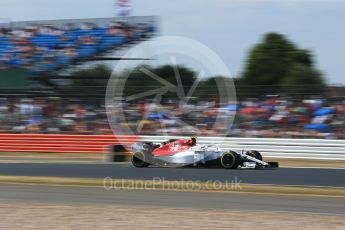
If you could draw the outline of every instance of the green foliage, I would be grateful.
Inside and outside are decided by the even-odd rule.
[[[312,55],[310,51],[305,49],[301,49],[281,34],[273,33],[269,33],[264,36],[263,41],[253,47],[250,51],[242,77],[234,79],[238,97],[258,97],[270,94],[293,95],[308,95],[321,93],[325,87],[325,83],[322,74],[315,68]],[[193,84],[197,79],[195,72],[188,68],[183,66],[177,66],[165,65],[157,67],[142,65],[133,69],[129,69],[121,75],[128,75],[124,91],[124,96],[129,96],[161,88],[165,86],[163,83],[151,76],[154,75],[176,86],[180,85],[175,74],[179,74],[184,92],[186,97]],[[94,92],[101,96],[104,96],[108,80],[111,74],[111,70],[106,65],[100,65],[87,69],[77,71],[72,74],[75,78],[71,87],[75,90],[86,93]],[[208,99],[217,98],[220,87],[226,87],[228,79],[220,76],[211,76],[206,79],[201,79],[193,95],[188,95],[202,99]],[[182,97],[174,92],[169,92],[163,95],[163,100],[178,99]]]
[[[220,90],[224,95],[226,92],[226,90],[222,88],[225,87],[230,87],[232,79],[227,77],[219,76],[213,76],[215,77],[210,77],[205,79],[199,83],[197,90],[196,88],[195,96],[202,100],[212,100],[210,99],[218,100],[220,95],[219,94]]]
[[[26,69],[14,68],[10,68],[12,69],[0,69],[0,88],[3,89],[21,89],[29,86],[30,82],[29,78],[30,72]]]
[[[152,90],[160,88],[165,86],[164,84],[151,77],[148,72],[157,76],[163,79],[176,86],[178,85],[178,81],[175,75],[176,68],[180,76],[181,82],[186,96],[189,90],[193,83],[197,79],[195,73],[190,69],[183,66],[177,66],[165,65],[157,67],[152,67],[145,65],[136,67],[134,70],[127,70],[130,72],[127,72],[128,76],[125,87],[124,96],[127,96]],[[176,92],[169,92],[163,95],[163,99],[176,99],[177,97]]]
[[[89,68],[75,71],[71,75],[72,79],[72,83],[66,90],[80,96],[96,97],[100,99],[104,97],[106,90],[108,80],[111,75],[111,69],[105,65],[100,64]]]
[[[177,68],[185,94],[186,95],[196,79],[196,74],[189,68],[182,66],[177,66],[165,65],[157,67],[153,67],[146,65],[142,65],[133,69],[129,69],[122,73],[122,76],[128,75],[124,89],[124,96],[127,96],[152,90],[164,87],[164,84],[151,77],[147,72],[149,72],[167,81],[176,86],[178,85],[177,79],[175,76],[175,71]],[[80,94],[96,94],[99,96],[104,96],[105,94],[107,84],[111,74],[111,69],[104,65],[98,65],[87,69],[79,70],[72,73],[73,82],[69,88]],[[163,99],[177,99],[177,96],[175,92],[169,92],[163,95]]]
[[[289,89],[302,85],[308,85],[316,90],[312,92],[317,93],[321,92],[324,87],[324,81],[321,74],[315,69],[310,51],[304,49],[300,49],[286,38],[282,35],[275,33],[270,33],[265,35],[262,42],[254,46],[250,52],[243,75],[240,81],[242,85],[247,85],[247,92],[244,88],[245,94],[249,93],[253,96],[258,96],[269,93],[279,93],[283,92],[288,94],[294,92]],[[260,86],[256,89],[248,90],[251,86]]]
[[[217,100],[219,96],[219,90],[229,85],[229,78],[218,76],[202,79],[197,79],[196,73],[187,67],[166,65],[155,67],[145,65],[141,65],[133,69],[129,69],[120,74],[122,76],[127,78],[124,89],[123,94],[126,97],[152,90],[160,89],[165,86],[164,84],[150,75],[154,75],[178,87],[179,80],[180,78],[182,87],[183,87],[184,95],[179,95],[175,92],[168,92],[162,95],[162,101],[173,101],[180,100],[182,96],[188,96],[204,100]],[[108,80],[111,74],[111,70],[107,67],[103,65],[99,65],[88,69],[79,70],[71,74],[74,78],[73,83],[70,87],[81,94],[97,94],[98,97],[104,97]],[[195,88],[192,95],[188,95],[194,83],[198,83]],[[152,99],[156,94],[146,97],[146,99]],[[179,78],[175,77],[176,73],[178,70]],[[140,97],[140,100],[145,99]],[[194,100],[188,100],[191,102]]]
[[[128,76],[125,87],[124,96],[128,96],[161,88],[165,86],[163,83],[152,77],[152,75],[157,76],[162,79],[178,87],[179,79],[181,79],[181,83],[185,96],[187,95],[191,87],[196,79],[196,74],[190,69],[186,67],[182,66],[177,66],[165,65],[157,67],[153,67],[145,65],[136,67],[134,70],[128,70]],[[182,97],[184,95],[178,95],[174,92],[169,91],[163,95],[162,99],[164,100],[177,99],[181,96]],[[175,77],[175,70],[181,77]]]
[[[318,71],[308,67],[307,65],[299,64],[295,64],[288,70],[288,78],[283,79],[282,86],[283,90],[289,94],[297,95],[302,96],[305,94],[316,94],[322,92],[324,88],[324,83],[323,79],[321,75]]]
[[[73,85],[76,86],[89,86],[93,87],[102,86],[102,87],[106,86],[108,79],[111,75],[111,69],[105,65],[100,65],[95,66],[91,68],[86,69],[78,70],[72,73],[72,77],[76,79],[73,80]]]

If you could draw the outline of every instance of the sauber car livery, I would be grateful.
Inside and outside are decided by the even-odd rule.
[[[253,150],[240,152],[231,150],[225,150],[220,148],[214,144],[197,144],[195,137],[187,140],[183,139],[174,139],[161,143],[143,142],[135,143],[132,147],[131,158],[133,166],[137,167],[160,166],[183,166],[206,167],[221,167],[226,169],[247,168],[278,168],[278,162],[264,162],[261,155],[258,151]]]

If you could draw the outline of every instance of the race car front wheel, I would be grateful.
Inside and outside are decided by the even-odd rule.
[[[235,152],[234,151],[224,152],[220,159],[220,163],[223,168],[228,169],[235,169],[239,166],[241,159],[240,161],[240,156]]]
[[[262,155],[257,151],[254,150],[246,152],[246,156],[247,155],[251,157],[253,157],[261,161],[263,160]]]
[[[142,152],[135,152],[132,156],[132,162],[133,166],[138,167],[148,167],[150,164],[145,161],[147,160],[144,153]]]

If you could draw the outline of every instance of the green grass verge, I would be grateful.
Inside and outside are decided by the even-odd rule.
[[[278,161],[280,166],[289,167],[311,167],[340,168],[344,168],[345,170],[345,160],[315,160],[311,159],[293,158],[264,158],[265,161]]]

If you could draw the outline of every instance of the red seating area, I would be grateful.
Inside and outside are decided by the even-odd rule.
[[[107,152],[110,145],[117,144],[123,144],[128,145],[137,142],[138,138],[137,136],[125,136],[103,135],[75,135],[53,134],[0,134],[0,152],[38,152],[61,153],[103,153]]]

